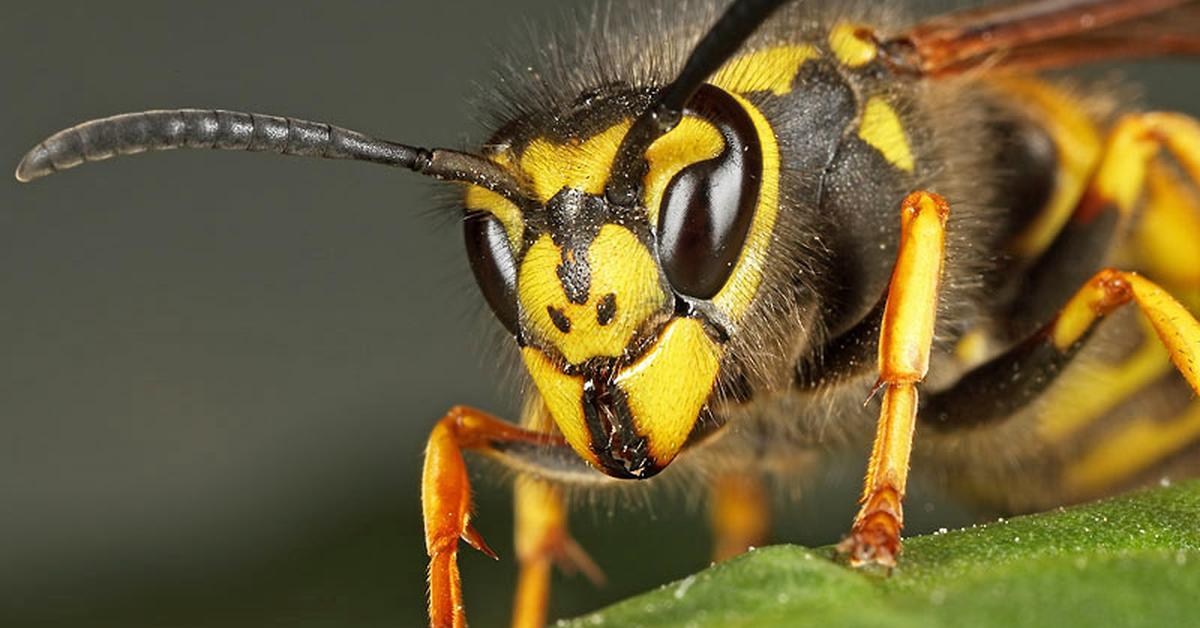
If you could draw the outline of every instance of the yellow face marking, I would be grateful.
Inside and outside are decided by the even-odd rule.
[[[524,226],[524,219],[519,207],[499,194],[478,186],[467,185],[465,191],[464,208],[469,211],[483,211],[491,214],[497,218],[504,227],[510,243],[514,250],[519,250]],[[512,170],[512,156],[510,151],[504,150],[495,153],[490,156],[491,160],[508,170]]]
[[[1055,145],[1059,164],[1054,190],[1047,204],[1010,246],[1011,250],[1022,257],[1033,258],[1045,251],[1069,219],[1076,207],[1100,158],[1102,142],[1099,131],[1081,106],[1067,93],[1040,81],[1029,79],[1006,78],[997,81],[997,85],[1015,97],[1012,102],[1023,103],[1030,114],[1050,135]]]
[[[524,347],[521,352],[528,371],[555,423],[566,441],[582,458],[596,466],[597,462],[590,448],[590,437],[585,421],[582,407],[583,377],[564,374],[543,352],[531,347]]]
[[[1064,482],[1076,495],[1087,495],[1101,491],[1117,482],[1151,466],[1156,462],[1190,445],[1200,436],[1200,403],[1193,403],[1183,414],[1166,422],[1144,418],[1125,425],[1109,434],[1066,470]]]
[[[524,226],[522,214],[519,208],[510,201],[499,194],[478,186],[467,186],[465,198],[465,206],[467,210],[485,211],[495,216],[504,227],[511,246],[515,252],[519,250]]]
[[[598,195],[602,193],[618,148],[630,125],[631,121],[624,121],[586,140],[558,144],[542,139],[536,139],[526,147],[519,160],[519,168],[531,183],[535,198],[544,204],[564,187],[573,188],[588,194]]]
[[[820,54],[817,49],[809,45],[794,45],[770,48],[740,56],[727,63],[711,78],[710,82],[727,91],[742,94],[753,92],[769,91],[776,95],[783,95],[789,93],[801,66],[808,60],[818,58]]]
[[[894,108],[882,96],[873,96],[866,102],[859,130],[859,138],[875,148],[895,167],[906,172],[914,172],[914,162],[909,142],[900,119]]]
[[[677,127],[654,142],[645,153],[649,167],[644,182],[645,196],[644,201],[651,225],[656,225],[665,189],[675,175],[687,166],[719,156],[725,147],[725,140],[715,126],[702,119],[688,116],[684,118]]]
[[[878,52],[877,46],[870,36],[870,30],[860,25],[848,23],[840,23],[831,30],[829,37],[829,44],[836,58],[845,66],[852,68],[859,68],[869,63],[876,58]]]
[[[659,465],[664,465],[673,459],[683,446],[713,388],[719,368],[720,348],[708,335],[698,320],[678,317],[669,323],[650,351],[636,362],[618,374],[615,381],[626,394],[636,430],[647,438],[650,452]]]
[[[658,268],[650,253],[631,231],[609,223],[603,226],[587,252],[591,273],[591,280],[587,303],[570,303],[556,270],[563,260],[561,250],[546,234],[533,244],[522,261],[518,278],[518,296],[528,324],[539,338],[552,344],[569,363],[579,364],[593,357],[618,357],[625,351],[633,337],[648,317],[662,308],[668,297],[660,286]],[[611,318],[601,317],[597,307],[611,294],[614,307]],[[568,321],[569,331],[563,331],[555,321],[551,308]]]
[[[754,123],[762,153],[762,175],[755,214],[738,260],[726,284],[710,301],[735,320],[740,319],[749,308],[761,282],[778,212],[780,160],[779,149],[773,129],[763,114],[746,99],[736,94],[730,94],[747,112]]]

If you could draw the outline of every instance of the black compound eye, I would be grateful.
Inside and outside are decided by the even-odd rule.
[[[706,84],[691,98],[686,114],[704,118],[716,126],[723,136],[726,144],[724,151],[715,158],[687,166],[674,176],[664,191],[657,228],[660,257],[668,280],[679,293],[697,299],[709,299],[716,295],[726,283],[742,251],[757,205],[762,173],[762,154],[753,122],[743,107],[724,91]]]
[[[516,284],[517,270],[514,256],[503,224],[493,214],[471,210],[467,215],[464,224],[464,235],[468,258],[474,275],[487,303],[503,325],[514,336],[518,335],[518,321],[516,295]]]

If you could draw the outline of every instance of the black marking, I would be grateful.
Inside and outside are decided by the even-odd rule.
[[[552,322],[558,330],[565,334],[569,333],[571,330],[571,321],[563,312],[556,308],[548,305],[547,310],[549,316]]]
[[[564,261],[556,267],[556,273],[569,302],[579,305],[587,304],[590,291],[590,268],[585,255],[571,255],[571,250],[564,250]]]
[[[546,305],[546,312],[550,316],[550,320],[558,330],[565,334],[571,334],[571,319],[565,316],[563,311],[552,305]]]
[[[994,163],[998,187],[997,197],[1010,211],[1004,213],[1005,238],[1015,237],[1043,212],[1051,199],[1059,177],[1059,154],[1052,138],[1045,128],[1017,112],[1010,112],[997,108],[991,136],[1001,147]]]
[[[951,388],[928,395],[922,401],[919,417],[922,425],[945,432],[978,426],[1003,420],[1014,415],[1042,394],[1057,378],[1090,338],[1095,328],[1091,327],[1080,339],[1064,351],[1060,351],[1052,344],[1053,323],[1016,347],[969,372]]]
[[[1110,206],[1090,222],[1070,221],[1056,237],[1052,245],[1024,275],[1016,293],[1021,296],[1014,301],[1008,316],[1005,332],[1012,338],[1024,337],[1053,319],[1064,303],[1065,295],[1072,295],[1095,273],[1101,269],[1117,237],[1121,214]]]
[[[607,361],[590,370],[584,384],[582,403],[585,421],[589,431],[592,449],[603,471],[613,477],[625,479],[646,479],[655,475],[664,468],[650,455],[647,438],[637,432],[633,426],[633,417],[625,393],[612,383],[615,373],[611,361]]]
[[[605,203],[599,198],[571,188],[563,188],[546,205],[546,226],[552,239],[561,250],[562,261],[556,271],[568,300],[576,304],[586,304],[590,295],[591,271],[587,252],[606,219]]]
[[[617,309],[616,298],[616,294],[610,292],[603,297],[596,305],[597,317],[597,322],[602,326],[606,326],[612,322],[615,317]]]
[[[533,443],[525,441],[512,441],[496,440],[491,445],[492,453],[508,466],[531,471],[536,475],[560,482],[569,483],[598,483],[609,479],[587,464],[575,451],[565,444],[551,443]]]

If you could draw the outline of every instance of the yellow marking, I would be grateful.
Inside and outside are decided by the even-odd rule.
[[[997,85],[1014,97],[1013,102],[1023,103],[1030,116],[1048,132],[1056,148],[1058,163],[1054,189],[1046,205],[1010,245],[1011,251],[1023,257],[1032,258],[1045,251],[1070,218],[1083,195],[1101,156],[1102,139],[1094,121],[1087,115],[1076,99],[1066,92],[1036,79],[1018,78],[1006,78],[997,81]]]
[[[504,227],[510,243],[514,251],[518,251],[520,247],[524,225],[524,218],[518,206],[499,194],[478,186],[466,185],[465,190],[464,208],[469,211],[485,211],[496,217]],[[493,161],[510,172],[513,168],[512,153],[508,149],[496,152],[489,157]]]
[[[749,308],[761,282],[777,217],[779,197],[780,155],[774,131],[764,115],[746,99],[736,94],[730,94],[747,112],[754,123],[762,153],[762,176],[754,218],[738,260],[727,282],[713,298],[711,302],[735,320],[739,320]]]
[[[466,188],[465,201],[465,209],[470,210],[486,211],[496,217],[504,227],[510,244],[514,251],[519,251],[524,227],[523,217],[519,208],[513,203],[499,194],[478,186],[471,185]]]
[[[873,96],[866,102],[859,130],[860,138],[878,150],[890,164],[906,172],[914,172],[914,162],[910,146],[901,121],[894,108],[882,96]]]
[[[1159,149],[1158,141],[1148,131],[1141,116],[1130,115],[1122,119],[1111,133],[1104,147],[1104,154],[1093,180],[1092,186],[1098,198],[1115,204],[1122,214],[1127,216],[1131,214],[1144,189],[1147,167]]]
[[[654,142],[645,153],[649,168],[644,183],[645,195],[644,202],[648,212],[650,225],[656,225],[665,189],[672,179],[687,166],[719,156],[725,147],[724,139],[716,127],[703,119],[689,116],[684,118],[677,127]]]
[[[542,352],[532,347],[524,347],[522,351],[522,356],[532,379],[563,437],[579,456],[591,464],[597,465],[597,461],[590,447],[590,437],[585,421],[582,407],[583,377],[566,375]]]
[[[784,95],[791,91],[795,78],[803,64],[809,60],[817,58],[821,55],[813,46],[803,44],[774,47],[740,56],[727,63],[710,79],[711,83],[727,91],[740,94],[769,91],[776,95]]]
[[[1066,470],[1064,481],[1074,492],[1086,494],[1108,486],[1112,483],[1146,468],[1188,445],[1200,435],[1200,403],[1193,403],[1183,415],[1165,424],[1144,418],[1127,424],[1106,437]],[[1194,391],[1200,392],[1200,323],[1178,302],[1152,282],[1134,273],[1123,273],[1123,277],[1129,282],[1134,298],[1165,347],[1170,359]]]
[[[1147,181],[1148,202],[1133,236],[1133,244],[1140,267],[1145,269],[1148,275],[1161,279],[1166,283],[1182,286],[1200,286],[1200,199],[1194,190],[1188,188],[1161,162],[1156,162],[1150,168]]]
[[[1194,182],[1200,183],[1200,121],[1179,113],[1159,112],[1142,114],[1146,128],[1163,142],[1172,155],[1177,159]]]
[[[667,297],[660,284],[658,267],[650,253],[631,231],[608,223],[602,227],[586,254],[591,269],[591,280],[587,303],[579,304],[569,302],[557,273],[562,257],[561,249],[545,234],[530,247],[521,263],[518,278],[518,296],[527,323],[540,339],[553,345],[569,363],[579,364],[593,357],[618,357],[623,353],[636,333],[650,315],[660,310]],[[600,325],[597,319],[597,304],[609,293],[615,294],[616,312],[608,325]],[[560,310],[570,321],[570,332],[564,333],[555,326],[547,310],[548,306]]]
[[[989,355],[990,347],[990,337],[983,329],[973,329],[962,337],[955,346],[954,353],[957,360],[962,364],[969,367],[983,363]]]
[[[635,363],[620,372],[615,379],[616,384],[626,393],[635,428],[647,438],[650,453],[659,465],[667,465],[683,446],[713,388],[719,368],[720,348],[708,335],[699,321],[688,318],[676,318],[669,323],[651,349]]]
[[[539,138],[531,142],[520,155],[519,168],[530,182],[536,199],[544,204],[564,187],[576,189],[588,194],[598,195],[602,193],[608,177],[611,165],[622,140],[632,122],[626,120],[588,139],[571,141],[564,144],[555,143]]]
[[[1119,365],[1089,364],[1086,375],[1066,375],[1063,383],[1047,392],[1044,403],[1045,410],[1038,427],[1041,438],[1052,443],[1064,442],[1094,420],[1108,413],[1119,403],[1151,383],[1170,369],[1167,351],[1154,336],[1148,321],[1142,318],[1140,322],[1146,334],[1145,340],[1135,353]]]
[[[1200,436],[1200,403],[1193,403],[1183,414],[1166,423],[1145,418],[1134,421],[1109,434],[1082,457],[1066,469],[1064,481],[1071,491],[1078,495],[1092,494],[1110,487],[1115,483],[1149,467],[1155,463],[1185,448]]]
[[[844,65],[851,68],[861,67],[873,61],[877,56],[877,46],[870,35],[870,30],[860,25],[842,22],[835,26],[829,34],[829,44],[836,58]]]

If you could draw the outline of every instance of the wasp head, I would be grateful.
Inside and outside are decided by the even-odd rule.
[[[612,477],[647,478],[664,468],[683,448],[717,387],[724,345],[757,289],[774,214],[777,159],[773,141],[764,149],[756,114],[743,100],[712,85],[694,95],[677,126],[654,141],[641,156],[640,192],[635,203],[617,204],[604,191],[636,112],[637,94],[590,98],[579,109],[546,118],[570,122],[557,127],[528,122],[496,137],[491,158],[524,185],[527,201],[521,204],[475,185],[467,189],[465,235],[472,267],[490,307],[517,339],[530,375],[562,434],[578,454]]]

